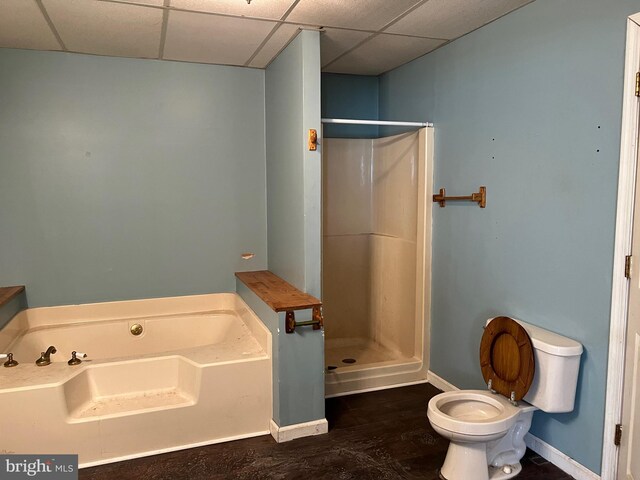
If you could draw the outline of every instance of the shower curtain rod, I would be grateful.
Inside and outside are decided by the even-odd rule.
[[[427,122],[410,122],[390,121],[368,120],[347,119],[321,118],[322,123],[331,124],[350,124],[373,125],[396,126],[403,126],[426,127],[433,127],[433,123]]]

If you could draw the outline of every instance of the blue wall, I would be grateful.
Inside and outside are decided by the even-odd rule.
[[[316,129],[320,135],[320,53],[317,32],[303,30],[296,38],[269,66],[266,72],[266,128],[268,248],[269,269],[301,290],[320,297],[321,215],[321,158],[320,149],[314,152],[308,150],[307,139],[308,129]]]
[[[266,70],[267,190],[268,216],[268,264],[271,271],[301,290],[320,298],[321,212],[321,151],[308,151],[307,133],[310,128],[320,131],[320,33],[306,30],[300,33]],[[265,312],[261,316],[272,332],[274,355],[274,419],[280,427],[324,418],[324,332],[301,327],[292,334],[285,334],[285,313]],[[254,295],[238,281],[238,291],[252,308],[258,301]],[[296,321],[310,320],[311,310],[304,312],[296,311]]]
[[[267,164],[270,172],[270,268],[302,289],[320,297],[320,229],[321,155],[306,149],[306,133],[309,128],[320,130],[320,41],[318,32],[303,31],[266,71],[242,68],[0,49],[0,281],[0,285],[25,284],[30,307],[237,290],[269,327],[274,337],[274,421],[283,426],[324,418],[323,332],[304,328],[291,335],[284,334],[284,315],[272,312],[241,284],[235,282],[234,271],[267,269]],[[0,310],[0,327],[27,304],[23,294]],[[256,258],[247,261],[240,259],[243,252],[255,252]],[[310,311],[296,314],[299,321],[311,316]]]
[[[323,73],[321,86],[322,98],[322,118],[345,118],[365,120],[379,120],[378,104],[379,100],[379,77]],[[378,126],[364,125],[346,125],[324,124],[323,136],[329,138],[376,138],[380,135]]]
[[[575,412],[557,415],[536,413],[531,432],[595,472],[600,472],[603,424],[622,96],[622,80],[627,16],[640,10],[638,0],[539,0],[381,78],[380,115],[386,119],[421,120],[427,117],[435,122],[435,188],[444,187],[452,194],[467,194],[486,184],[489,193],[485,211],[470,204],[447,205],[446,209],[434,208],[431,369],[460,388],[483,387],[478,360],[478,347],[484,321],[492,315],[508,314],[579,340],[585,346]]]
[[[306,327],[297,329],[294,334],[285,334],[285,312],[276,313],[242,282],[237,279],[237,292],[268,328],[272,335],[273,413],[273,420],[280,427],[324,419],[324,374],[323,367],[324,345],[322,332]],[[296,311],[296,320],[304,319],[304,312]]]
[[[254,69],[68,54],[0,49],[0,264],[0,285],[25,284],[30,307],[235,290],[234,271],[266,268],[266,216],[264,72]],[[246,262],[240,259],[241,252],[254,252],[257,257]]]

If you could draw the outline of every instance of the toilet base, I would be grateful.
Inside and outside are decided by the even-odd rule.
[[[444,463],[440,471],[441,478],[448,480],[489,480],[486,450],[486,442],[465,443],[451,440]]]
[[[516,476],[521,472],[522,468],[521,464],[519,462],[512,465],[506,465],[502,467],[489,467],[489,480],[506,480],[512,478]],[[505,473],[505,467],[509,467],[510,471],[509,473]]]
[[[506,480],[514,477],[520,473],[522,469],[522,465],[518,462],[514,464],[497,467],[488,466],[487,462],[486,443],[482,442],[472,443],[468,443],[451,441],[447,453],[444,464],[440,470],[439,475],[442,480]]]
[[[521,463],[516,463],[518,464],[508,466],[511,468],[511,472],[507,474],[504,472],[503,468],[489,467],[489,480],[506,480],[512,478],[516,476],[521,472],[522,468]],[[438,471],[440,480],[449,480],[442,475],[441,471]]]

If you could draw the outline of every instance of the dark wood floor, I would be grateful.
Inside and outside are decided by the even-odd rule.
[[[449,444],[432,429],[426,416],[427,400],[440,391],[428,384],[419,385],[331,399],[327,400],[326,413],[330,428],[327,435],[303,438],[278,445],[270,435],[181,451],[81,470],[79,478],[83,480],[147,480],[202,480],[235,479],[257,480],[262,479],[287,480],[299,479],[356,480],[381,480],[406,479],[435,480]],[[568,480],[572,478],[531,451],[522,460],[523,470],[518,479]]]

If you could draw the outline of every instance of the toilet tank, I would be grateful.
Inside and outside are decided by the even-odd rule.
[[[534,351],[535,367],[533,382],[523,400],[547,413],[556,413],[569,412],[574,409],[575,397],[581,356],[583,348],[579,342],[514,318],[527,332],[531,339]]]

